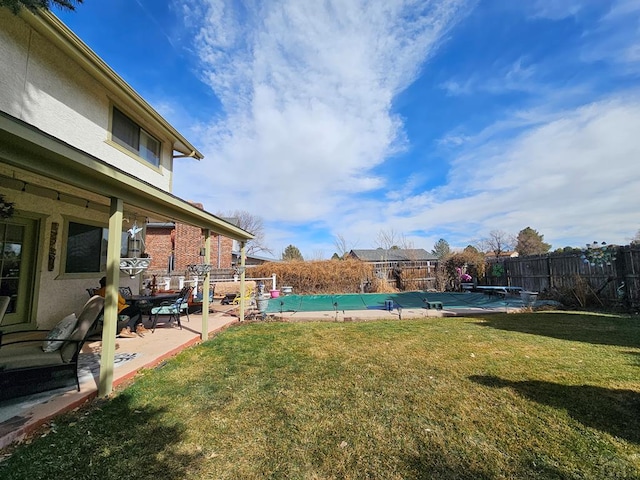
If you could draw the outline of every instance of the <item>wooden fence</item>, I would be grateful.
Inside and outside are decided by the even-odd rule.
[[[506,258],[487,265],[484,283],[488,285],[502,285],[519,286],[528,291],[549,292],[568,290],[577,288],[580,284],[587,285],[591,292],[596,294],[599,299],[608,304],[622,303],[626,306],[636,308],[640,306],[640,245],[616,247],[615,259],[608,265],[591,265],[585,262],[580,253],[560,254],[555,253],[539,256]],[[495,264],[503,267],[495,268]]]

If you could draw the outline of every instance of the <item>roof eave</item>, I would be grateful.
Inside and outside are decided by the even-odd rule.
[[[36,15],[23,7],[18,15],[38,32],[43,35],[96,79],[116,97],[123,101],[145,119],[150,121],[164,129],[166,133],[173,137],[173,143],[172,148],[184,155],[199,160],[204,158],[203,154],[170,124],[129,85],[59,19],[49,11],[40,9]]]

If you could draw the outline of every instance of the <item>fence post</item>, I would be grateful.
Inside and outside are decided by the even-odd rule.
[[[272,273],[272,290],[276,290],[276,274],[274,273]]]

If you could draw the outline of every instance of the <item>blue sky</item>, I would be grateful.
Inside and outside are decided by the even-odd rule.
[[[325,0],[228,1],[224,0],[112,0],[105,2],[87,0],[72,13],[53,10],[67,25],[204,154],[205,160],[176,159],[174,194],[201,203],[214,214],[244,209],[264,219],[266,243],[278,258],[288,244],[296,245],[307,259],[330,258],[339,236],[349,248],[377,248],[382,233],[406,245],[431,250],[438,239],[445,238],[453,248],[474,244],[495,230],[515,235],[526,226],[537,229],[554,248],[597,242],[628,244],[640,227],[640,0]]]

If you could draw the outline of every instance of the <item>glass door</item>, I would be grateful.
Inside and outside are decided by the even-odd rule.
[[[0,296],[8,296],[10,300],[5,314],[0,320],[0,327],[30,323],[30,312],[33,295],[33,280],[37,239],[37,221],[23,218],[12,218],[5,221],[0,222]]]

